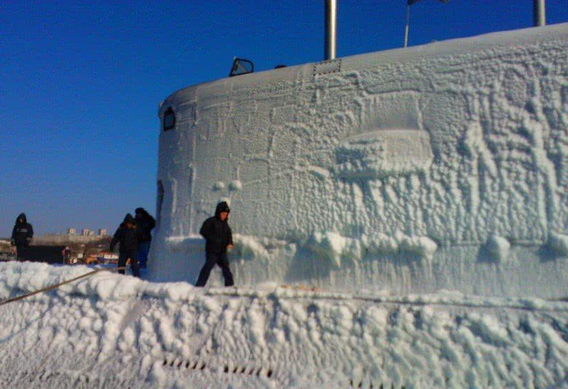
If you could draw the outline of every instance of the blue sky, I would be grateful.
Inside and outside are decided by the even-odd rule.
[[[158,130],[157,108],[159,102],[176,90],[186,86],[227,76],[233,56],[251,58],[258,70],[269,69],[278,64],[292,65],[322,60],[323,47],[323,0],[280,0],[106,1],[8,1],[0,2],[0,236],[8,236],[17,214],[25,210],[38,233],[61,232],[69,226],[80,228],[114,228],[126,213],[141,205],[154,213]],[[498,31],[530,27],[532,23],[532,0],[452,0],[448,5],[431,0],[424,0],[413,6],[410,45]],[[405,12],[405,0],[338,0],[338,57],[399,47],[402,43]],[[568,22],[568,0],[547,0],[549,24]]]

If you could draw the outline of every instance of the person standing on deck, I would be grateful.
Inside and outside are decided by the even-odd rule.
[[[128,260],[130,259],[132,272],[135,277],[140,277],[140,274],[138,264],[138,234],[135,221],[132,215],[129,212],[125,217],[123,222],[116,231],[110,245],[110,251],[113,252],[116,245],[119,244],[119,254],[118,267],[125,267]],[[125,270],[119,270],[119,274],[125,274]]]
[[[12,232],[11,239],[11,246],[16,248],[16,252],[17,258],[20,258],[21,253],[20,249],[29,246],[34,234],[32,225],[27,222],[27,218],[25,213],[21,213],[17,218]]]
[[[138,245],[138,254],[139,266],[141,270],[146,268],[148,256],[150,249],[152,237],[151,231],[155,228],[156,223],[154,218],[143,208],[137,208],[135,211],[135,220],[138,231],[139,244]]]
[[[227,251],[233,248],[232,231],[228,224],[228,218],[230,211],[229,205],[225,202],[220,202],[216,208],[215,215],[204,222],[199,233],[206,239],[206,261],[199,275],[196,285],[198,287],[203,287],[207,282],[211,271],[215,265],[221,266],[225,282],[225,286],[234,286],[233,276],[229,266]]]

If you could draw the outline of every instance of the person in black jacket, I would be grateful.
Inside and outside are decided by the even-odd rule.
[[[138,246],[138,234],[135,221],[130,213],[125,216],[125,217],[123,222],[117,230],[114,235],[110,245],[110,252],[114,251],[115,246],[119,243],[119,254],[118,267],[125,267],[129,258],[131,264],[132,272],[135,277],[140,277],[137,254]],[[125,274],[125,270],[119,270],[119,274]]]
[[[230,208],[226,202],[220,202],[216,208],[215,216],[208,219],[204,222],[199,233],[206,239],[206,262],[201,271],[196,284],[197,287],[203,287],[207,282],[211,271],[215,265],[221,266],[225,282],[225,286],[233,286],[234,282],[232,273],[229,267],[229,263],[227,254],[227,250],[233,247],[232,231],[228,224],[228,217],[230,212]]]
[[[27,218],[25,213],[21,213],[17,218],[12,232],[11,239],[11,245],[15,246],[17,253],[17,257],[20,258],[20,249],[24,247],[28,247],[33,237],[33,228],[31,224],[27,222]]]
[[[135,211],[135,220],[138,231],[139,242],[138,249],[138,256],[139,264],[141,269],[145,269],[151,244],[152,237],[151,232],[154,228],[156,224],[155,219],[143,208],[137,208]]]

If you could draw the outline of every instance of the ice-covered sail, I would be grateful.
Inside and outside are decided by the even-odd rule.
[[[239,284],[252,284],[265,281],[307,284],[336,289],[387,289],[396,293],[429,292],[444,289],[493,295],[536,295],[555,298],[568,294],[568,55],[568,26],[563,24],[550,27],[507,32],[430,44],[409,49],[380,52],[235,77],[182,89],[162,102],[159,115],[174,111],[176,127],[161,131],[158,178],[164,191],[159,206],[160,221],[152,254],[151,279],[194,281],[203,260],[202,243],[196,235],[200,225],[211,213],[217,201],[228,198],[232,206],[231,222],[239,237],[231,258]]]

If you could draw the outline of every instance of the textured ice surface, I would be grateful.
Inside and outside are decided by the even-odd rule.
[[[433,157],[431,142],[427,132],[412,130],[378,130],[348,138],[336,150],[337,172],[341,178],[365,178],[370,179],[392,175],[397,176],[429,170]]]
[[[511,246],[509,242],[506,238],[494,235],[494,236],[490,237],[487,243],[487,248],[488,252],[495,260],[500,262],[507,261],[509,254],[510,246]]]
[[[131,277],[102,273],[52,292],[0,307],[0,387],[18,389],[109,388],[296,388],[418,388],[566,388],[568,372],[568,303],[525,298],[485,298],[452,292],[424,295],[397,296],[369,291],[356,293],[311,292],[268,284],[253,288],[196,290],[187,283],[152,284]],[[83,266],[70,268],[28,263],[2,263],[0,267],[0,299],[44,287],[92,270]]]
[[[161,104],[160,115],[171,106],[177,115],[176,129],[160,133],[159,179],[164,184],[165,194],[150,265],[152,280],[195,280],[203,259],[202,244],[193,237],[220,199],[231,200],[231,222],[233,229],[247,240],[230,256],[240,286],[269,281],[311,284],[322,288],[391,290],[400,293],[434,292],[440,289],[504,296],[565,296],[568,289],[568,188],[568,24],[515,31],[344,58],[325,64],[310,64],[220,80],[183,89],[171,95]]]

